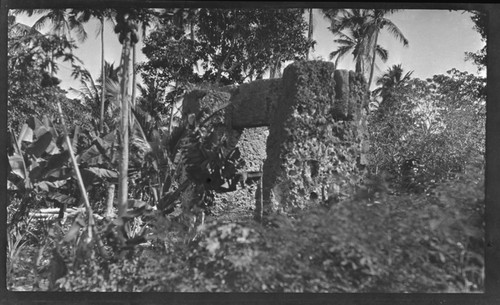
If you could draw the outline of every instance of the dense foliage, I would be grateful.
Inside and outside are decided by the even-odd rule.
[[[57,101],[61,102],[65,111],[71,120],[89,128],[92,123],[89,109],[78,100],[73,100],[65,97],[66,92],[59,87],[60,80],[55,77],[53,73],[58,70],[57,59],[61,59],[70,62],[74,67],[79,60],[72,55],[71,50],[75,45],[66,39],[53,35],[43,35],[21,24],[15,23],[15,17],[9,18],[8,61],[8,103],[9,113],[7,126],[17,133],[28,118],[34,115],[40,116],[44,115],[53,116],[57,114]]]
[[[416,160],[419,165],[411,187],[420,190],[430,187],[433,183],[451,178],[458,173],[465,173],[468,166],[484,168],[485,122],[486,112],[484,94],[485,80],[468,73],[453,69],[445,75],[437,75],[428,80],[408,79],[394,87],[381,91],[385,94],[377,98],[380,106],[371,113],[370,120],[372,160],[373,172],[387,171],[397,183],[404,183],[400,168],[406,160]]]
[[[474,27],[478,32],[481,35],[482,41],[487,42],[487,28],[488,16],[485,11],[473,11],[471,18],[475,25]],[[478,67],[480,71],[486,68],[487,64],[487,44],[480,50],[474,53],[472,52],[466,52],[466,59],[472,60]]]
[[[184,27],[174,18],[164,18],[159,25],[146,39],[143,51],[149,59],[142,67],[145,81],[168,82],[174,80],[178,82],[195,82],[208,81],[217,83],[228,84],[239,83],[261,77],[268,68],[277,71],[282,62],[303,58],[311,43],[306,38],[303,34],[307,27],[302,17],[302,9],[281,9],[277,10],[263,9],[200,9],[195,12],[197,17],[191,25],[191,35],[184,34]],[[202,69],[198,71],[192,67],[198,67],[199,63]]]
[[[356,72],[364,75],[369,87],[371,85],[374,73],[376,56],[378,56],[385,62],[388,57],[388,51],[378,44],[378,38],[381,31],[385,29],[394,37],[398,39],[404,46],[408,46],[409,42],[397,25],[392,22],[387,16],[397,11],[394,9],[323,9],[324,16],[331,22],[330,29],[335,36],[339,36],[341,38],[334,41],[340,44],[339,48],[330,54],[331,57],[337,56],[337,60],[351,50],[356,64]],[[342,32],[347,30],[353,33],[351,37]]]
[[[359,184],[358,147],[340,146],[345,139],[360,142],[359,128],[366,128],[364,120],[349,122],[366,107],[363,76],[349,72],[350,95],[342,97],[334,106],[317,108],[334,93],[334,87],[320,82],[335,73],[332,65],[298,81],[298,99],[289,122],[276,144],[290,136],[307,140],[289,150],[287,166],[292,179],[302,169],[309,170],[289,189],[298,208],[292,213],[274,213],[261,223],[250,218],[256,202],[244,202],[231,192],[240,180],[243,161],[239,149],[232,149],[217,129],[225,120],[231,96],[226,92],[206,90],[225,84],[237,84],[260,77],[268,70],[271,77],[279,76],[281,62],[303,58],[313,42],[304,35],[307,28],[301,9],[169,9],[158,11],[125,9],[117,11],[43,10],[43,19],[55,21],[53,33],[43,35],[33,29],[16,23],[14,16],[9,16],[8,79],[9,142],[7,272],[9,290],[76,291],[287,292],[479,292],[484,290],[483,256],[485,80],[454,69],[428,80],[412,79],[398,66],[382,76],[371,102],[369,121],[371,152],[370,174]],[[103,66],[101,80],[94,81],[71,52],[77,46],[69,36],[75,28],[83,35],[81,22],[87,22],[92,16],[117,22],[115,32],[123,45],[121,67]],[[144,81],[140,100],[128,93],[128,62],[139,37],[139,27],[150,26],[155,15],[161,20],[146,39],[144,51],[149,60],[141,65]],[[67,60],[86,89],[81,91],[83,103],[66,98],[56,76],[58,60]],[[185,111],[175,119],[174,106],[189,96],[204,93],[199,111]],[[389,25],[381,10],[377,22],[372,22],[364,56],[368,58],[380,29]],[[318,181],[331,186],[331,190],[321,190],[307,180],[319,172],[315,160],[331,158]],[[98,132],[96,117],[102,104],[108,112]],[[484,34],[484,16],[475,14],[476,27]],[[317,199],[334,194],[328,205],[310,204]],[[118,202],[114,201],[118,179],[125,182]],[[339,193],[343,184],[357,185],[347,192]],[[215,201],[216,192],[228,192],[222,201]],[[204,89],[197,91],[191,82]]]
[[[110,263],[98,262],[87,265],[60,280],[60,288],[69,291],[106,291],[257,292],[466,292],[480,291],[484,284],[482,242],[483,184],[480,171],[459,177],[457,182],[440,184],[433,195],[393,196],[385,194],[384,203],[371,203],[367,200],[345,201],[328,210],[323,208],[304,211],[292,219],[285,216],[275,216],[268,226],[263,227],[255,223],[221,222],[213,221],[199,228],[200,235],[187,244],[182,242],[184,234],[170,220],[158,218],[155,227],[156,247],[163,248],[164,254],[159,255],[150,248],[137,249],[127,258]]]

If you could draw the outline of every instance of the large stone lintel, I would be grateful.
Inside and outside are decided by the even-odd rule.
[[[281,88],[281,79],[267,79],[265,80],[259,80],[249,83],[242,84],[232,92],[231,102],[233,106],[231,124],[234,129],[269,126],[274,106],[277,102]]]

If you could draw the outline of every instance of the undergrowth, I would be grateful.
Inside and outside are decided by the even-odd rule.
[[[151,228],[147,243],[125,251],[110,260],[103,260],[95,255],[76,268],[69,268],[68,274],[56,281],[56,291],[138,291],[185,292],[480,292],[484,291],[483,228],[483,182],[470,174],[438,186],[426,194],[384,194],[376,200],[368,198],[342,201],[329,208],[314,207],[293,215],[275,215],[262,224],[250,221],[209,220],[193,234],[173,225],[167,218],[159,218]]]

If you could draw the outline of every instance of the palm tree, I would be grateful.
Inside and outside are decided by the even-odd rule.
[[[74,30],[76,32],[78,41],[81,42],[85,41],[87,37],[87,34],[81,22],[80,22],[71,14],[69,10],[63,9],[28,9],[26,10],[15,10],[15,12],[22,12],[26,13],[30,16],[38,14],[45,14],[40,17],[33,25],[33,29],[39,30],[45,26],[47,22],[52,23],[52,27],[50,31],[54,34],[58,36],[65,36],[72,40],[71,34]]]
[[[312,42],[313,32],[314,31],[313,26],[313,9],[311,8],[308,9],[309,13],[308,28],[308,41],[311,42]],[[309,54],[310,48],[308,48],[306,56],[306,59],[309,60]]]
[[[146,35],[147,28],[156,21],[155,19],[158,15],[156,11],[152,9],[136,9],[133,13],[132,19],[135,24],[140,24],[142,37]],[[137,82],[136,78],[137,74],[136,67],[136,45],[137,41],[132,39],[131,43],[132,49],[132,88],[131,99],[132,107],[135,107],[136,103],[136,94]],[[131,127],[134,123],[134,119],[133,121],[131,116],[130,119]]]
[[[86,23],[92,18],[97,18],[100,22],[100,26],[98,30],[98,36],[100,33],[101,43],[101,70],[102,84],[106,84],[105,58],[104,29],[106,20],[113,21],[112,17],[114,13],[112,9],[85,9],[81,10],[77,9],[73,9],[71,13],[78,22],[82,23]],[[104,114],[105,108],[104,103],[106,94],[105,90],[101,90],[101,101],[99,131],[102,134],[104,131]],[[101,88],[105,89],[105,85]]]
[[[322,12],[331,22],[330,30],[337,35],[344,29],[352,29],[353,33],[356,33],[359,40],[359,46],[357,52],[358,56],[357,61],[356,72],[366,75],[369,66],[368,88],[372,81],[375,64],[375,59],[377,55],[381,55],[378,50],[380,46],[378,44],[378,36],[381,30],[385,28],[392,34],[402,42],[404,46],[408,46],[408,41],[396,25],[390,20],[384,17],[388,14],[391,14],[397,11],[392,9],[374,9],[370,10],[358,9],[330,9],[326,9]]]
[[[130,62],[130,51],[133,40],[137,38],[134,27],[134,23],[129,18],[129,12],[124,10],[117,10],[115,31],[119,36],[119,40],[122,45],[122,52],[120,66],[122,67],[121,74],[119,98],[121,102],[120,131],[120,154],[119,165],[118,188],[118,203],[117,201],[118,216],[122,223],[118,226],[123,228],[123,218],[127,209],[128,195],[128,180],[129,146],[129,106],[127,88],[128,90],[128,74]]]
[[[34,14],[43,14],[46,10],[13,10],[13,15],[9,15],[9,42],[9,50],[15,50],[20,48],[25,49],[27,48],[32,51],[39,50],[43,52],[35,51],[44,55],[36,61],[39,62],[44,74],[46,74],[52,84],[60,83],[54,75],[57,71],[56,59],[63,58],[63,61],[67,61],[71,62],[73,68],[77,68],[75,62],[82,62],[72,52],[76,46],[74,42],[70,40],[64,35],[59,36],[55,34],[54,29],[51,34],[44,35],[38,31],[36,27],[41,27],[40,23],[30,27],[16,22],[15,17],[16,14],[26,13],[30,16]],[[50,75],[45,71],[50,68]],[[69,24],[75,22],[67,22]],[[43,21],[42,23],[48,20]]]
[[[354,58],[356,65],[355,71],[362,74],[366,74],[368,64],[367,63],[367,51],[366,29],[365,24],[367,23],[368,17],[367,10],[355,9],[350,10],[348,9],[324,9],[323,12],[326,18],[330,20],[331,24],[328,28],[334,35],[340,36],[340,42],[344,47],[352,45]],[[341,32],[344,30],[350,30],[353,36],[350,40]]]
[[[16,17],[13,13],[11,15],[9,11],[8,18],[8,34],[9,38],[25,38],[33,35],[37,37],[41,37],[44,35],[39,32],[39,31],[34,29],[31,27],[21,23],[16,22]]]
[[[130,52],[133,47],[138,41],[137,31],[138,29],[138,22],[142,22],[143,30],[146,23],[149,21],[153,11],[149,9],[140,10],[132,9],[122,9],[116,11],[116,21],[115,32],[118,34],[119,40],[122,45],[122,52],[120,65],[121,69],[120,89],[119,98],[121,103],[120,136],[120,156],[119,165],[118,188],[118,200],[117,204],[118,212],[118,217],[122,220],[119,228],[124,226],[123,218],[127,209],[128,197],[129,142],[129,126],[132,116],[130,113],[130,103],[128,93],[129,82],[128,84],[130,61]]]
[[[17,22],[15,14],[10,14],[9,11],[8,20],[8,40],[9,38],[8,49],[10,51],[25,50],[29,46],[38,45],[37,41],[48,42],[44,35],[37,30],[27,25]]]
[[[356,63],[356,72],[361,72],[362,68],[362,55],[360,50],[362,49],[362,37],[360,37],[359,31],[354,31],[351,29],[347,30],[352,32],[352,36],[347,35],[341,32],[336,33],[340,38],[334,40],[334,42],[340,45],[337,50],[331,52],[329,56],[330,60],[333,60],[335,57],[335,67],[337,70],[340,59],[344,57],[347,53],[351,52],[353,56]],[[377,44],[377,53],[382,60],[386,62],[388,58],[388,51]]]
[[[63,9],[29,9],[25,10],[15,10],[15,12],[24,12],[31,16],[37,14],[43,14],[33,25],[33,29],[39,30],[45,26],[47,22],[51,22],[52,24],[51,32],[56,36],[60,38],[67,37],[70,42],[72,39],[70,34],[74,31],[76,32],[78,41],[82,42],[86,40],[87,34],[83,27],[82,23],[71,15],[69,10]],[[54,72],[51,68],[51,77],[54,77]],[[72,53],[72,45],[68,44],[70,47],[70,53]]]
[[[374,9],[370,15],[370,20],[367,25],[367,34],[370,39],[369,47],[371,48],[371,56],[372,58],[370,74],[368,85],[370,85],[372,81],[374,69],[376,55],[376,51],[379,33],[385,28],[406,47],[410,44],[401,31],[392,21],[385,17],[385,15],[394,13],[398,10],[391,9]]]
[[[121,67],[114,68],[114,64],[111,64],[105,61],[105,66],[104,73],[102,73],[97,80],[93,78],[89,71],[83,68],[81,68],[72,74],[76,78],[80,78],[81,87],[78,89],[70,88],[71,91],[79,95],[79,98],[91,107],[93,115],[99,116],[99,108],[103,105],[105,111],[110,109],[110,105],[116,105],[116,88],[119,81],[118,74]],[[102,92],[107,93],[102,101]],[[98,131],[101,130],[99,125]],[[103,81],[107,81],[104,85]]]
[[[387,100],[395,89],[403,85],[409,81],[413,72],[414,71],[410,71],[403,75],[404,71],[400,63],[399,65],[394,65],[385,72],[382,76],[377,79],[376,83],[379,87],[372,92],[374,96],[380,96],[383,100]]]

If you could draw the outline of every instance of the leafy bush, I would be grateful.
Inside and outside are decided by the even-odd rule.
[[[467,166],[473,165],[480,169],[484,164],[485,130],[485,101],[484,96],[485,80],[468,73],[452,69],[445,75],[436,75],[428,80],[413,79],[394,88],[390,89],[376,110],[371,113],[369,120],[371,151],[371,166],[374,172],[387,171],[393,176],[396,185],[404,185],[404,178],[401,174],[401,167],[406,160],[417,159],[421,167],[414,178],[413,189],[419,191],[427,189],[437,182],[446,181],[460,173],[464,173]]]
[[[150,246],[140,246],[111,261],[104,261],[99,258],[89,260],[77,270],[72,270],[59,281],[59,289],[70,291],[169,291],[196,292],[449,292],[479,292],[484,289],[483,232],[483,188],[482,171],[474,171],[455,180],[439,184],[431,195],[413,194],[396,196],[383,193],[376,199],[358,196],[356,200],[345,200],[328,209],[319,207],[302,211],[293,218],[281,215],[272,216],[266,226],[253,222],[243,223],[212,221],[199,227],[195,238],[168,218],[155,224],[154,235],[149,235]]]
[[[343,201],[328,211],[322,208],[311,209],[301,213],[294,219],[283,216],[275,216],[266,228],[253,224],[213,224],[207,227],[199,240],[190,245],[188,264],[191,269],[190,278],[194,279],[190,291],[263,291],[286,292],[467,292],[482,291],[484,284],[482,250],[483,241],[481,172],[463,176],[459,181],[448,182],[438,186],[433,196],[419,195],[391,196],[386,194],[378,201],[373,202],[367,199]]]

